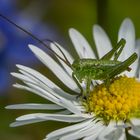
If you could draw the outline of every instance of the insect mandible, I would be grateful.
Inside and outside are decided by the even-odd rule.
[[[5,16],[1,14],[0,13],[0,17],[1,17],[24,32],[29,35],[43,45],[49,49],[55,56],[61,60],[70,67],[73,71],[72,76],[74,80],[78,86],[81,90],[81,93],[83,97],[90,93],[90,86],[92,82],[92,80],[100,80],[104,81],[105,85],[108,86],[111,80],[116,76],[121,73],[125,71],[125,70],[130,71],[131,69],[129,66],[137,59],[137,55],[138,54],[134,53],[128,58],[124,61],[122,62],[118,61],[118,59],[122,51],[125,46],[125,41],[126,40],[122,39],[117,43],[116,47],[113,48],[106,54],[100,59],[87,59],[85,58],[81,59],[77,59],[71,64],[61,49],[55,42],[48,39],[45,40],[49,42],[55,44],[55,45],[59,50],[62,54],[63,58],[60,56],[48,46],[45,42],[38,38],[34,35],[18,25]],[[79,84],[83,82],[84,81],[86,85],[86,90],[83,90],[82,86]]]

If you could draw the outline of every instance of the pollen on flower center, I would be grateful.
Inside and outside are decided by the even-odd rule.
[[[125,76],[121,76],[116,78],[111,83],[107,89],[105,85],[106,84],[97,85],[94,89],[90,94],[87,100],[86,105],[88,112],[92,113],[94,114],[96,118],[100,118],[103,119],[104,122],[108,122],[112,120],[119,121],[119,120],[128,121],[130,118],[135,117],[140,117],[140,82],[139,82],[134,78],[129,78]]]

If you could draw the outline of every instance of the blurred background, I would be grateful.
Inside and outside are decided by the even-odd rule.
[[[43,40],[46,39],[50,39],[56,41],[62,45],[67,49],[72,52],[72,45],[68,36],[68,29],[73,27],[80,31],[87,39],[93,47],[95,49],[92,37],[92,30],[93,24],[100,24],[106,31],[114,44],[117,40],[117,36],[119,27],[124,18],[128,17],[131,18],[135,26],[136,32],[136,37],[139,38],[140,36],[140,16],[139,12],[140,8],[140,0],[119,0],[115,1],[109,0],[29,0],[0,0],[0,12],[28,31],[33,33],[34,35]],[[16,79],[11,76],[9,72],[16,71],[15,64],[21,64],[32,67],[40,71],[53,80],[56,79],[52,75],[33,55],[28,48],[27,44],[34,44],[40,46],[40,44],[35,41],[28,35],[18,29],[1,18],[0,19],[0,140],[40,140],[44,138],[47,133],[57,128],[62,127],[67,124],[48,122],[39,123],[21,127],[14,128],[10,128],[9,125],[14,119],[20,115],[33,112],[34,111],[30,111],[6,110],[4,108],[6,105],[18,103],[26,103],[30,102],[41,103],[45,103],[45,100],[35,95],[22,91],[13,88],[12,84],[16,82]],[[58,84],[62,85],[61,84],[58,80]]]

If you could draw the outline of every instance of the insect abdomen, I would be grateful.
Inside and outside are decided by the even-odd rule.
[[[87,69],[92,68],[101,68],[115,66],[115,65],[121,63],[118,61],[108,60],[104,60],[90,59],[77,59],[79,60],[75,60],[72,65],[73,68],[78,70],[79,69],[83,69],[84,68],[86,69],[89,68]]]
[[[78,59],[80,60],[75,60],[72,65],[73,69],[74,72],[73,72],[80,81],[84,80],[85,79],[91,78],[92,79],[97,80],[102,78],[102,76],[101,76],[104,72],[105,71],[115,66],[115,65],[121,63],[118,61],[109,60],[105,60],[89,59]]]

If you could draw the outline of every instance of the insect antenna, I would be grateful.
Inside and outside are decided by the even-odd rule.
[[[61,54],[62,54],[66,61],[65,64],[66,62],[70,64],[66,64],[70,67],[71,67],[71,65],[66,56],[62,50],[57,43],[48,39],[44,39],[40,41],[42,41],[42,42],[46,41],[54,44],[55,46],[56,47],[57,47]],[[54,52],[51,48],[50,49]],[[56,54],[56,53],[55,52],[55,54]],[[57,53],[57,55],[58,55],[58,54]],[[60,56],[59,55],[59,57],[60,57]],[[62,60],[62,59],[61,58],[61,60]],[[64,62],[64,61],[63,60],[63,62]]]
[[[0,13],[0,17],[4,19],[8,22],[16,27],[22,31],[30,36],[35,40],[37,41],[44,46],[48,48],[46,49],[48,49],[54,54],[61,60],[70,67],[71,67],[71,65],[67,58],[61,49],[61,48],[57,45],[58,44],[53,41],[49,39],[45,39],[46,41],[52,43],[58,48],[62,55],[63,55],[64,59],[60,56],[54,51],[45,43],[43,42],[45,41],[43,41],[37,37],[33,34],[29,32],[20,26],[18,25],[8,18]]]

